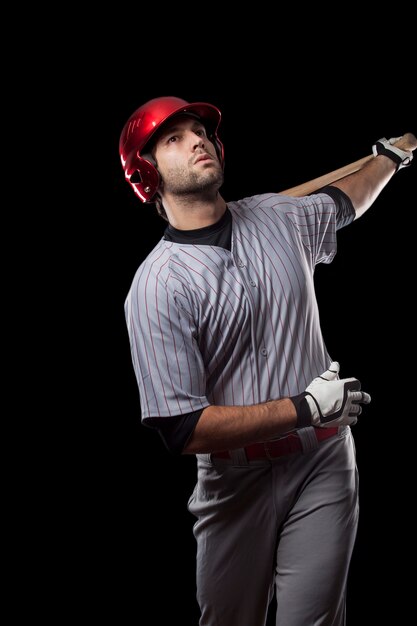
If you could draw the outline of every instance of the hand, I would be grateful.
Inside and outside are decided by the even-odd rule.
[[[411,133],[405,133],[403,136],[389,139],[389,143],[400,149],[404,151],[414,151],[417,147],[417,138]]]
[[[352,425],[357,422],[357,418],[362,412],[361,404],[368,404],[371,400],[370,395],[362,391],[360,381],[354,378],[339,379],[340,364],[334,361],[327,371],[312,381],[305,391],[305,398],[310,409],[312,426],[325,427],[340,425]]]
[[[328,370],[313,380],[303,393],[298,396],[291,398],[297,410],[297,427],[305,427],[311,425],[318,427],[332,427],[342,425],[353,425],[362,411],[361,404],[368,404],[371,400],[370,395],[362,391],[360,381],[354,378],[339,379],[340,366],[338,362],[332,362]]]
[[[389,157],[397,166],[396,171],[402,168],[410,165],[413,158],[413,151],[417,146],[417,138],[411,133],[407,133],[404,135],[399,137],[391,138],[388,140],[384,137],[378,140],[372,147],[374,156],[383,155]]]

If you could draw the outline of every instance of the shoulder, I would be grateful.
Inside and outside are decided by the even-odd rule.
[[[198,256],[198,251],[189,252],[193,246],[184,244],[184,245],[161,239],[159,242],[143,261],[138,268],[133,279],[130,290],[142,294],[148,293],[157,289],[164,288],[167,292],[175,290],[178,280],[187,282],[189,279],[187,269],[189,262],[189,258],[198,261],[193,257]],[[184,279],[184,272],[186,276]]]
[[[263,222],[268,227],[276,227],[281,228],[290,221],[293,221],[293,214],[303,214],[306,209],[305,207],[307,198],[291,197],[276,193],[266,193],[248,197],[227,204],[232,214],[234,221],[237,226],[259,227]]]
[[[302,199],[294,197],[286,196],[276,193],[271,192],[247,197],[236,201],[228,202],[228,206],[233,215],[239,214],[243,216],[251,212],[261,212],[267,210],[273,210],[284,213],[291,207],[302,205]]]
[[[249,230],[260,229],[266,232],[272,228],[281,231],[291,229],[316,229],[325,222],[335,221],[335,213],[336,209],[334,200],[325,193],[318,193],[313,195],[296,197],[275,193],[267,193],[249,197],[233,202],[229,202],[228,205],[233,217],[235,227],[241,230]]]
[[[156,280],[163,280],[169,268],[169,262],[172,255],[172,245],[163,239],[162,238],[153,249],[142,261],[136,271],[133,278],[130,290],[144,290],[148,285]]]

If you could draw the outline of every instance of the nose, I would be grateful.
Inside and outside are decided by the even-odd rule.
[[[192,138],[193,151],[194,151],[199,148],[200,148],[204,149],[205,147],[204,137],[196,135],[194,132]]]

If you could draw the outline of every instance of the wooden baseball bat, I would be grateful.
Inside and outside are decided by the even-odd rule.
[[[333,183],[363,168],[364,165],[374,158],[373,154],[369,155],[349,164],[338,169],[294,187],[278,192],[283,195],[295,196],[297,197],[307,195],[315,191],[320,188]],[[394,144],[395,145],[402,149],[413,150],[417,148],[417,138],[411,133],[407,133]],[[407,147],[403,147],[406,140],[408,142]]]
[[[373,153],[347,165],[321,176],[296,186],[280,192],[279,193],[283,195],[294,196],[298,197],[308,195],[320,188],[333,183],[359,170],[374,157]]]

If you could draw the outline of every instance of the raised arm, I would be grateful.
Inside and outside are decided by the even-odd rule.
[[[407,133],[395,141],[377,142],[374,148],[375,157],[369,161],[358,171],[333,183],[332,186],[337,187],[346,193],[352,201],[356,214],[355,220],[362,215],[372,204],[396,171],[410,162],[412,158],[412,152],[417,146],[417,139],[413,134]],[[393,152],[392,147],[398,149]]]

